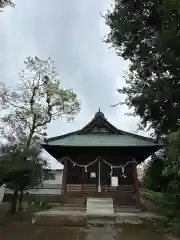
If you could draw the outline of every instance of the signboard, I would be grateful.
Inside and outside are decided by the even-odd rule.
[[[118,177],[114,176],[112,176],[111,179],[111,186],[114,187],[118,187]]]
[[[91,172],[90,175],[91,178],[96,178],[96,173],[95,172]]]

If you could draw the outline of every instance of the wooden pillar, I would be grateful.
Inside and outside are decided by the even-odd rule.
[[[82,195],[84,199],[84,202],[83,203],[85,207],[87,200],[86,189],[86,185],[87,181],[86,183],[87,173],[84,168],[82,168],[81,179],[82,189],[81,187],[82,191]]]
[[[66,191],[67,177],[68,166],[67,161],[69,160],[65,159],[64,162],[63,176],[62,179],[62,194],[63,196]]]
[[[85,185],[86,179],[85,181],[86,173],[84,168],[82,168],[81,172],[82,170],[81,175],[81,182],[80,182],[82,186],[82,191],[84,194],[85,189]]]
[[[98,164],[98,192],[101,192],[102,188],[101,190],[101,162],[99,159]]]
[[[140,198],[139,185],[137,171],[137,166],[138,165],[134,164],[134,184],[135,188],[136,202],[137,207],[139,207],[140,203]]]

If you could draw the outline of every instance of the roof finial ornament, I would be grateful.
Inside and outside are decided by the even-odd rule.
[[[105,117],[103,113],[101,112],[100,108],[99,108],[94,117],[95,118],[100,117],[105,119]]]

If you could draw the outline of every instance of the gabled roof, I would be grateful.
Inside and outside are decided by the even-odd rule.
[[[104,127],[108,129],[109,131],[109,133],[120,134],[122,133],[121,130],[118,129],[107,120],[104,115],[100,110],[99,108],[99,110],[95,115],[93,119],[84,127],[80,130],[81,134],[85,134],[89,132],[96,126],[100,127]]]
[[[114,146],[115,147],[144,147],[163,146],[163,144],[155,141],[154,139],[145,137],[127,132],[118,129],[109,122],[105,117],[103,113],[99,110],[95,115],[93,119],[84,127],[80,130],[63,135],[47,139],[44,145],[53,146],[58,146],[81,147],[79,146],[86,147],[110,147]],[[100,131],[102,128],[103,132]]]

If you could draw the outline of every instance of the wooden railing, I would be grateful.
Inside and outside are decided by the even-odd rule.
[[[102,185],[102,191],[105,192],[130,192],[128,193],[134,192],[134,188],[133,185],[121,185],[117,187],[113,187],[108,185],[104,185],[103,187]]]
[[[97,185],[93,184],[86,184],[82,185],[82,191],[85,193],[93,192],[97,192]]]
[[[84,193],[97,192],[97,185],[93,184],[69,184],[67,185],[66,186],[66,191],[69,192],[80,192]],[[129,193],[133,193],[134,191],[134,186],[132,185],[121,185],[117,187],[113,187],[108,185],[104,185],[101,187],[101,191],[104,192],[119,192],[125,193],[123,192]]]
[[[80,184],[69,184],[67,185],[66,186],[66,191],[69,192],[82,192],[82,185]]]

